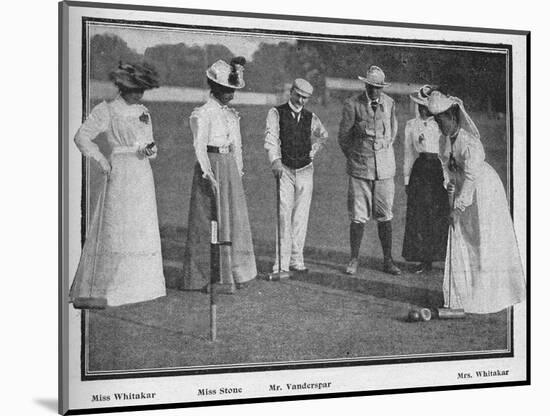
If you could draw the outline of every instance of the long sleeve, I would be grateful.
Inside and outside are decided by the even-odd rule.
[[[236,114],[237,119],[236,123],[234,145],[234,152],[237,168],[242,177],[244,173],[243,167],[242,144],[242,140],[240,128],[239,116]]]
[[[447,186],[450,181],[451,176],[448,167],[448,163],[451,146],[448,137],[447,137],[440,133],[440,146],[439,157],[442,164],[443,175],[444,181],[444,187],[447,188]],[[441,145],[441,141],[444,143]]]
[[[275,108],[271,108],[268,113],[266,121],[266,125],[264,145],[264,149],[267,151],[269,162],[272,163],[276,160],[281,158],[281,151],[279,133],[279,116],[278,112]]]
[[[339,145],[343,152],[347,156],[348,150],[351,144],[352,129],[353,129],[355,121],[355,113],[353,103],[351,100],[347,100],[344,105],[341,122],[340,123],[338,135],[338,141]]]
[[[318,144],[323,145],[327,142],[328,138],[328,133],[326,129],[317,115],[313,113],[312,116],[312,136],[313,142]]]
[[[146,145],[150,143],[156,141],[154,140],[153,129],[153,123],[151,115],[148,109],[144,106],[143,105],[144,113],[148,116],[149,122],[145,125],[147,125],[147,136]],[[158,146],[155,147],[157,151],[150,156],[146,156],[148,159],[153,160],[157,158],[158,154]]]
[[[455,200],[455,208],[456,208],[462,211],[467,207],[471,205],[473,201],[473,197],[475,189],[475,184],[481,170],[485,157],[483,149],[479,146],[470,143],[466,145],[462,156],[464,159],[464,182]]]
[[[403,170],[404,176],[404,184],[407,185],[409,184],[410,173],[412,169],[413,164],[417,156],[418,156],[413,144],[414,136],[413,120],[406,123],[405,130],[404,157],[404,166]]]
[[[312,137],[312,147],[311,154],[312,160],[316,155],[326,143],[328,139],[328,133],[321,121],[316,114],[312,113],[312,124],[311,128],[312,132],[311,139]]]
[[[208,120],[203,115],[196,111],[194,111],[190,117],[190,125],[193,135],[193,144],[197,160],[203,173],[203,177],[205,177],[209,174],[213,175],[210,163],[207,153],[208,135]]]
[[[95,106],[88,117],[78,130],[74,139],[76,145],[83,155],[92,159],[99,163],[101,161],[106,159],[99,149],[99,147],[93,142],[97,137],[100,134],[108,130],[110,122],[110,115],[107,102],[103,102]]]
[[[391,143],[393,144],[397,136],[398,132],[398,122],[395,110],[395,103],[392,103],[391,112],[391,120],[390,118],[391,126]]]

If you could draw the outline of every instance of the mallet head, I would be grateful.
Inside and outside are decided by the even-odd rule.
[[[421,318],[420,313],[417,309],[411,309],[408,314],[408,319],[409,321],[414,322],[420,321]]]

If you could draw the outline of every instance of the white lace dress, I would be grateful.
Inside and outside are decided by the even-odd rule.
[[[129,105],[120,96],[111,102],[103,102],[96,106],[76,134],[75,143],[82,153],[98,162],[105,157],[93,141],[100,133],[106,133],[108,142],[113,147],[110,159],[112,170],[99,197],[87,235],[80,261],[70,293],[71,300],[86,298],[106,300],[108,307],[150,300],[166,294],[163,270],[154,181],[149,159],[138,154],[138,149],[153,141],[151,118],[147,108],[141,104]]]
[[[452,147],[448,138],[444,158],[445,165],[449,179],[456,184],[454,207],[462,211],[455,228],[450,230],[447,251],[443,289],[446,304],[454,308],[462,308],[469,313],[493,313],[525,300],[525,281],[520,257],[504,187],[497,173],[485,160],[485,153],[481,141],[461,128]],[[448,162],[451,151],[456,161],[456,169],[450,171]],[[449,294],[449,279],[451,279],[451,289]]]

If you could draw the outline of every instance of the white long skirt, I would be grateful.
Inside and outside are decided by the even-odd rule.
[[[163,269],[154,182],[151,168],[148,160],[138,158],[135,153],[114,154],[111,161],[112,170],[104,190],[100,195],[93,217],[70,294],[70,299],[106,299],[107,306],[114,306],[150,300],[166,295],[165,282]]]
[[[476,186],[472,205],[466,208],[454,229],[449,231],[443,288],[445,305],[449,307],[449,277],[451,277],[451,285],[450,308],[461,308],[470,313],[491,313],[496,312],[520,302],[525,299],[525,281],[516,239],[503,185],[494,169],[485,162],[484,166],[476,180]]]

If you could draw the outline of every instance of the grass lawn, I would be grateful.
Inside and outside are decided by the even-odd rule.
[[[345,160],[338,147],[336,138],[342,105],[334,104],[327,107],[318,106],[310,108],[322,119],[330,134],[330,144],[315,162],[315,182],[306,247],[306,262],[312,272],[297,279],[278,283],[259,281],[232,296],[219,296],[219,341],[213,344],[208,341],[208,297],[202,294],[170,290],[166,298],[135,305],[129,305],[91,313],[89,323],[89,370],[148,368],[253,362],[275,362],[298,360],[496,350],[507,347],[507,313],[473,316],[461,321],[432,321],[423,324],[406,322],[405,318],[410,305],[436,307],[441,305],[442,269],[421,277],[408,273],[406,264],[401,264],[406,271],[401,277],[389,276],[379,272],[382,254],[374,221],[367,225],[361,253],[363,263],[358,276],[350,277],[341,273],[348,254],[347,177],[345,173]],[[193,169],[195,159],[188,121],[193,105],[170,103],[147,103],[152,114],[155,137],[159,147],[159,158],[152,162],[154,172],[167,280],[170,288],[180,270]],[[275,223],[275,185],[263,146],[263,135],[268,107],[245,106],[237,108],[241,114],[245,172],[244,183],[259,269],[268,272],[273,255]],[[397,168],[393,229],[393,252],[395,260],[400,260],[406,208],[402,174],[403,148],[402,141],[405,122],[413,116],[407,104],[399,107],[399,138],[395,145]],[[506,157],[505,122],[472,115],[481,132],[488,159],[506,185]],[[95,202],[101,178],[96,168],[92,166],[90,200]]]

